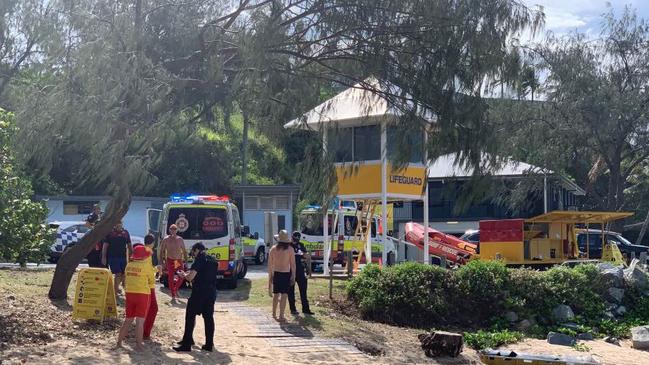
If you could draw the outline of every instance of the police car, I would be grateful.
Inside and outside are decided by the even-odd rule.
[[[56,230],[56,234],[54,242],[51,247],[49,257],[49,261],[52,263],[56,263],[65,250],[77,244],[85,235],[90,229],[86,226],[84,221],[55,221],[50,223],[49,222],[49,227]],[[131,242],[142,242],[144,241],[143,237],[135,236],[131,235]]]

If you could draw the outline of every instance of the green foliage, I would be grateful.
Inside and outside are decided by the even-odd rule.
[[[524,337],[523,333],[515,331],[504,330],[500,331],[486,331],[480,330],[474,333],[466,332],[464,334],[464,342],[470,347],[476,350],[480,350],[488,348],[495,348],[507,344],[515,343],[521,341]]]
[[[635,294],[630,290],[625,300],[629,312],[619,321],[605,319],[604,293],[605,289],[603,277],[594,265],[580,265],[574,268],[558,266],[545,271],[506,268],[501,262],[485,262],[475,260],[455,271],[448,271],[436,267],[411,262],[381,269],[371,264],[347,284],[348,298],[357,303],[361,314],[367,318],[383,322],[418,327],[429,327],[447,324],[466,326],[488,326],[494,330],[505,330],[513,326],[503,316],[508,311],[514,311],[520,319],[529,319],[539,321],[526,331],[533,336],[544,337],[551,330],[574,335],[585,332],[626,336],[630,327],[649,321],[649,298]],[[565,304],[571,307],[576,314],[577,329],[563,327],[552,320],[551,311],[559,304]]]
[[[585,343],[579,342],[580,343],[576,343],[572,346],[574,350],[581,352],[589,352],[591,349],[591,347],[587,346]]]
[[[439,267],[410,262],[397,265],[381,270],[375,265],[369,265],[353,280],[348,283],[347,290],[349,297],[358,302],[361,313],[370,318],[388,323],[405,324],[418,327],[427,326],[438,321],[444,321],[449,309],[446,301],[447,289],[444,285],[449,282],[450,273]]]
[[[457,305],[463,305],[469,308],[480,308],[480,310],[473,311],[472,315],[478,320],[487,320],[502,310],[505,297],[505,291],[509,286],[509,275],[508,270],[502,262],[496,261],[487,261],[475,260],[462,267],[455,273],[454,277],[457,282],[459,291],[456,294],[455,299],[462,301]]]
[[[52,236],[49,230],[43,223],[47,215],[47,210],[43,203],[31,201],[32,192],[30,182],[22,173],[17,165],[10,147],[10,140],[16,131],[12,114],[0,109],[0,259],[18,263],[22,265],[31,260],[39,262],[44,259],[48,251]]]
[[[584,316],[593,318],[601,315],[605,308],[604,301],[602,297],[604,293],[604,286],[601,275],[594,265],[578,265],[575,269],[562,266],[558,266],[551,269],[546,272],[545,278],[548,284],[552,289],[548,298],[548,305],[565,304],[570,305],[574,312],[583,314]]]

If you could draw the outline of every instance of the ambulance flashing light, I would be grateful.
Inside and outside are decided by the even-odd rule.
[[[219,195],[185,195],[175,194],[170,197],[171,201],[177,203],[183,202],[199,204],[205,202],[229,202],[229,197],[226,195],[217,196]]]

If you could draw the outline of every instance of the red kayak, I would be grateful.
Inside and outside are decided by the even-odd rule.
[[[429,253],[436,256],[443,257],[452,262],[460,264],[465,264],[472,254],[476,254],[477,246],[459,239],[459,238],[438,231],[428,227],[429,243]],[[405,236],[406,240],[423,250],[424,242],[424,226],[420,224],[412,222],[405,223]]]

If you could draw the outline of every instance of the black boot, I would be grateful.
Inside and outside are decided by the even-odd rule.
[[[213,345],[206,345],[208,344],[201,346],[201,349],[205,351],[212,352],[213,350]]]
[[[173,351],[174,350],[178,352],[190,352],[191,350],[191,345],[181,344],[181,345],[177,347],[173,347]]]
[[[177,342],[178,345],[182,345],[185,343],[182,341],[183,340]],[[190,343],[190,345],[194,345],[196,343],[192,340]]]

